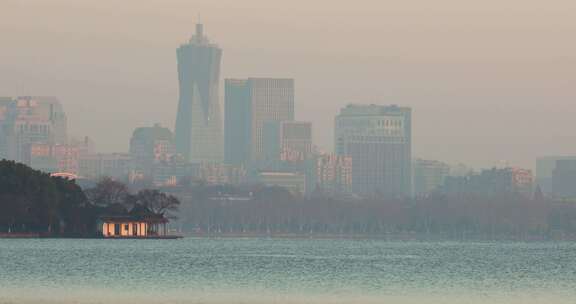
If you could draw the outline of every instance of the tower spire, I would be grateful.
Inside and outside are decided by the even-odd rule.
[[[196,35],[199,39],[200,41],[203,36],[203,24],[201,23],[197,23],[196,26]]]
[[[203,36],[203,26],[201,18],[201,14],[199,12],[197,16],[196,31],[196,36],[200,38]]]

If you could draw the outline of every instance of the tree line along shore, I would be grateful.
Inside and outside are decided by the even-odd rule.
[[[381,198],[350,200],[328,197],[321,194],[305,197],[294,195],[285,189],[277,187],[242,187],[194,185],[190,187],[184,187],[172,193],[180,198],[181,202],[177,224],[180,230],[196,236],[213,236],[236,237],[248,236],[354,238],[372,238],[396,240],[437,240],[441,239],[462,240],[576,240],[576,204],[549,200],[538,194],[531,198],[513,194],[485,196],[464,194],[452,196],[438,194],[415,199],[389,199]]]
[[[0,237],[12,236],[89,237],[99,236],[96,229],[98,218],[104,215],[121,214],[136,207],[171,220],[170,227],[186,235],[196,236],[261,237],[308,237],[371,238],[409,240],[414,239],[497,240],[501,239],[532,240],[576,240],[576,203],[545,199],[537,190],[533,198],[513,194],[491,195],[465,194],[452,195],[434,194],[426,197],[401,199],[397,198],[347,199],[326,196],[319,192],[307,197],[296,195],[284,188],[259,185],[208,185],[200,181],[187,181],[171,188],[151,189],[144,188],[132,189],[123,183],[107,178],[102,179],[91,188],[83,189],[72,180],[53,176],[14,162],[2,160],[0,164]]]

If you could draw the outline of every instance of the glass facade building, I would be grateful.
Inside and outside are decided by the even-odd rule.
[[[179,89],[179,100],[175,131],[175,143],[176,149],[188,162],[197,163],[205,161],[220,162],[223,158],[223,142],[220,109],[218,96],[219,92],[220,67],[222,51],[216,44],[212,44],[204,34],[202,24],[197,24],[196,33],[189,42],[180,46],[177,50]]]
[[[237,165],[243,164],[250,165],[256,164],[264,158],[264,127],[267,122],[294,121],[294,79],[258,78],[249,78],[247,79],[226,79],[225,87],[225,162]]]

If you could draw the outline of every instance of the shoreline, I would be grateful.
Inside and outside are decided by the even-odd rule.
[[[139,237],[131,236],[115,237],[93,236],[66,235],[54,235],[39,233],[0,233],[0,239],[108,239],[112,240],[131,239],[139,239],[143,240],[148,239],[152,240],[165,239],[180,239],[184,237],[183,235],[175,235],[155,236]]]
[[[477,241],[485,242],[498,241],[525,242],[553,242],[576,241],[576,235],[550,236],[522,236],[524,237],[504,235],[490,237],[485,235],[472,235],[464,237],[460,236],[458,237],[439,234],[416,234],[406,233],[384,234],[341,234],[319,233],[306,234],[296,233],[184,233],[175,235],[142,237],[114,237],[92,236],[66,235],[51,235],[39,233],[0,233],[0,239],[93,239],[116,240],[173,240],[187,238],[204,238],[208,239],[212,238],[233,239],[253,238],[270,239],[315,239],[320,240],[324,239],[329,240],[369,240],[418,242],[427,241],[458,241],[462,242]]]
[[[189,238],[217,238],[230,239],[253,238],[288,239],[319,239],[363,240],[403,241],[411,242],[410,241],[418,242],[421,241],[460,241],[464,242],[471,241],[506,241],[529,242],[558,241],[576,241],[576,236],[552,237],[534,236],[530,237],[500,236],[490,237],[477,235],[466,237],[453,237],[437,234],[394,234],[385,235],[381,234],[326,234],[322,233],[312,234],[284,233],[273,233],[269,234],[263,233],[185,233],[182,237]]]

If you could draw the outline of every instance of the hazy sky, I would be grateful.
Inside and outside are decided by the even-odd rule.
[[[414,112],[414,156],[488,167],[503,159],[514,165],[532,167],[535,156],[549,154],[576,154],[576,1],[548,0],[433,0],[372,1],[300,0],[281,1],[267,0],[0,0],[0,95],[53,95],[60,98],[68,114],[70,134],[92,136],[100,151],[127,151],[131,130],[158,122],[173,129],[177,105],[176,48],[191,36],[199,13],[210,38],[224,48],[222,77],[293,77],[296,81],[296,119],[313,121],[315,142],[325,150],[332,150],[333,120],[340,107],[350,102],[411,105]]]

